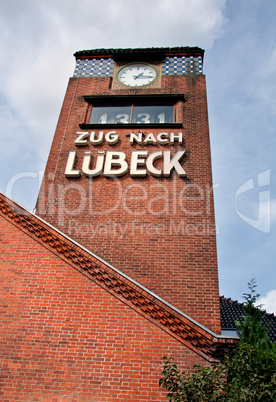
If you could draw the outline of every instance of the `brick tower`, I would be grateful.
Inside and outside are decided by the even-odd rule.
[[[202,71],[204,50],[197,48],[182,47],[176,48],[122,49],[104,49],[80,51],[76,53],[76,68],[73,77],[69,81],[36,207],[36,213],[52,225],[158,296],[212,331],[220,334],[220,319],[215,225],[205,77]]]

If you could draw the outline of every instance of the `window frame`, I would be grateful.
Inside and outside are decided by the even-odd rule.
[[[183,127],[183,124],[175,122],[171,123],[133,123],[89,123],[92,109],[92,106],[114,106],[118,105],[143,106],[165,106],[170,105],[174,106],[174,113],[177,102],[185,100],[184,94],[147,94],[143,95],[139,94],[140,95],[88,95],[83,97],[84,101],[88,103],[88,108],[86,116],[86,122],[79,124],[80,129],[107,128],[121,127],[134,128],[146,127],[150,128],[173,127],[171,128]]]

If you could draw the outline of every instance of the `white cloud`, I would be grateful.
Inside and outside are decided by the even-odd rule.
[[[265,309],[268,313],[272,313],[276,314],[276,290],[272,290],[268,292],[266,296],[260,298],[257,302],[258,305],[262,305],[263,309]]]
[[[20,171],[20,162],[22,171],[30,168],[30,162],[27,167],[24,161],[30,154],[35,169],[40,169],[44,167],[66,89],[68,79],[73,73],[75,62],[73,53],[78,50],[96,48],[160,46],[210,46],[221,31],[224,22],[223,11],[226,0],[177,0],[173,2],[168,0],[151,1],[107,0],[68,0],[65,4],[64,0],[50,0],[46,2],[34,2],[29,0],[1,2],[0,25],[0,74],[1,78],[0,99],[1,103],[0,124],[2,131],[0,148],[4,150],[8,143],[9,149],[1,162],[2,182],[0,186],[4,188],[10,176]],[[19,149],[24,151],[14,164],[12,154],[16,155]]]

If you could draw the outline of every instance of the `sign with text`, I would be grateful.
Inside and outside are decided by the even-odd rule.
[[[144,177],[148,174],[157,177],[169,177],[174,169],[179,177],[186,177],[186,173],[181,164],[182,159],[185,154],[185,150],[179,150],[172,156],[170,150],[160,150],[150,153],[144,149],[132,151],[130,160],[128,160],[124,151],[103,150],[99,150],[92,154],[91,150],[84,152],[81,170],[75,168],[77,151],[69,151],[65,172],[65,177],[79,177],[82,172],[85,176],[94,177],[101,175],[108,177],[112,176],[119,177],[129,172],[131,177]],[[131,132],[127,134],[131,146],[135,144],[142,145],[164,145],[183,144],[183,136],[182,132],[175,133],[173,132],[161,132],[157,134],[149,133],[146,135],[141,131],[136,132]],[[119,141],[119,134],[115,131],[110,131],[105,134],[102,130],[98,132],[92,131],[90,132],[77,132],[77,137],[74,144],[78,147],[82,147],[90,144],[95,147],[105,142],[110,148]],[[156,167],[155,162],[161,159],[161,166]]]

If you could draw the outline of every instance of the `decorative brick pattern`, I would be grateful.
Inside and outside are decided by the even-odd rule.
[[[103,59],[82,59],[77,60],[75,69],[73,77],[97,77],[112,76],[114,68],[114,62],[111,58],[105,59],[101,58]]]
[[[0,210],[2,214],[38,240],[67,261],[71,265],[78,270],[85,273],[90,278],[110,292],[128,302],[131,306],[136,308],[148,318],[150,317],[166,328],[174,336],[189,347],[195,348],[197,352],[202,352],[206,358],[215,359],[219,359],[222,355],[229,347],[228,340],[221,338],[216,338],[216,335],[208,331],[187,317],[174,310],[152,294],[148,292],[137,284],[123,276],[120,272],[107,265],[83,249],[75,243],[53,229],[48,227],[47,223],[37,219],[36,217],[7,199],[2,195],[0,195]]]
[[[180,57],[174,56],[176,57],[167,57],[162,63],[162,75],[179,75],[194,74],[199,75],[203,74],[202,61],[201,56],[196,56],[186,57],[184,56]]]
[[[173,309],[71,240],[5,197],[0,194],[0,216],[1,250],[0,272],[1,276],[0,293],[1,324],[0,335],[1,377],[0,399],[4,401],[32,402],[65,401],[75,402],[150,401],[166,401],[166,392],[158,386],[164,356],[173,357],[181,369],[190,370],[194,364],[208,365],[234,346],[233,340],[216,336]]]
[[[162,63],[162,75],[178,75],[195,74],[199,75],[203,74],[202,60],[201,56],[189,57],[184,56],[180,57],[174,56],[176,57],[167,57]],[[111,58],[105,59],[77,59],[76,64],[75,70],[73,76],[76,77],[107,77],[113,75],[114,67],[115,63]]]

